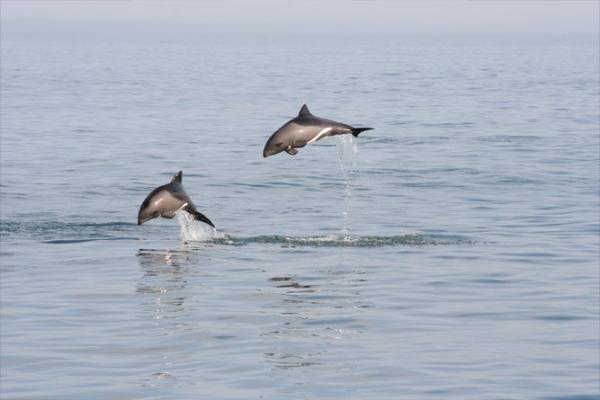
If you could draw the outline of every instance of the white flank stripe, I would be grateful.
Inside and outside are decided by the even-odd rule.
[[[307,143],[307,144],[311,144],[319,139],[324,135],[333,129],[331,128],[333,127],[329,127],[322,129],[315,137],[308,142]]]

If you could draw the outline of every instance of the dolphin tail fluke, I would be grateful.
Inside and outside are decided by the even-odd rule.
[[[374,128],[367,127],[363,127],[365,128],[352,128],[352,132],[351,132],[354,137],[358,137],[359,134],[363,132],[368,130],[372,130]]]
[[[193,214],[194,218],[197,220],[207,224],[214,228],[215,228],[215,226],[210,220],[210,219],[201,213],[197,211],[196,210]]]
[[[215,228],[215,226],[210,219],[198,211],[194,205],[189,203],[186,203],[184,207],[182,207],[184,211],[188,212],[190,214],[197,220],[207,224],[214,228]]]

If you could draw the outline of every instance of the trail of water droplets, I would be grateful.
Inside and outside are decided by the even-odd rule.
[[[344,206],[342,214],[343,218],[341,233],[345,238],[349,238],[351,234],[351,212],[352,190],[353,179],[357,171],[357,158],[358,150],[355,139],[350,135],[341,135],[336,137],[337,156],[341,171],[344,177],[345,184],[344,193]]]

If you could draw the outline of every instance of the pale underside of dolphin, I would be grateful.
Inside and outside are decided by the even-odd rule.
[[[297,117],[293,118],[272,134],[265,145],[263,152],[263,157],[267,157],[284,151],[291,155],[299,153],[297,149],[313,143],[325,137],[346,134],[351,134],[356,137],[363,131],[374,129],[369,127],[357,128],[353,127],[347,124],[315,116],[310,111],[305,103],[301,108]]]
[[[193,216],[196,220],[203,222],[213,227],[215,226],[208,218],[197,210],[196,207],[185,191],[182,184],[182,171],[179,171],[172,179],[170,183],[161,186],[153,190],[146,198],[140,207],[138,214],[138,226],[149,220],[159,217],[171,219],[175,216],[177,211],[182,210],[187,212]]]

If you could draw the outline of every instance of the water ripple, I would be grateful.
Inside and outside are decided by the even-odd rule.
[[[253,244],[272,244],[293,247],[372,247],[395,246],[413,246],[446,245],[475,244],[473,240],[466,238],[454,236],[450,236],[413,234],[404,234],[406,235],[382,236],[344,236],[336,235],[299,237],[275,235],[265,235],[242,238],[230,237],[222,239],[215,239],[210,242],[221,244],[239,246]]]

